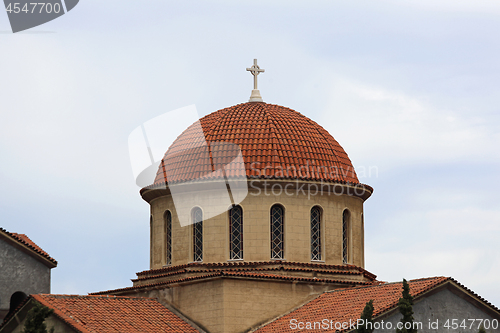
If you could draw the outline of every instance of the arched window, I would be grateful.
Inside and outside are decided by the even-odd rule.
[[[9,311],[6,317],[12,314],[27,297],[28,297],[26,293],[19,291],[17,291],[11,295]]]
[[[230,242],[230,259],[243,259],[243,214],[241,206],[237,205],[231,208],[229,212],[230,226],[229,224]]]
[[[172,263],[172,217],[171,212],[167,210],[164,214],[164,226],[166,253],[166,265],[171,265]]]
[[[322,260],[321,251],[321,207],[316,206],[311,209],[310,216],[310,220],[311,226],[310,224],[311,244],[311,260]]]
[[[192,211],[193,233],[193,262],[199,262],[203,261],[203,214],[201,208],[195,207]]]
[[[271,259],[284,259],[284,210],[282,206],[278,205],[274,205],[271,209]]]
[[[347,209],[343,211],[342,226],[342,259],[344,264],[347,264],[349,262],[350,250],[349,252],[350,242],[350,213]]]

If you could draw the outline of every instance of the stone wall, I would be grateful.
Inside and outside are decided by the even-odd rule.
[[[25,293],[26,295],[40,293],[50,293],[50,269],[38,260],[1,239],[0,240],[0,310],[8,311],[12,294],[19,291]]]
[[[463,297],[457,295],[464,296],[463,292],[458,293],[454,293],[449,289],[443,289],[416,302],[413,307],[414,313],[414,321],[422,324],[422,326],[418,326],[418,333],[425,333],[451,332],[470,333],[477,333],[479,330],[477,322],[470,328],[471,322],[467,319],[487,319],[491,322],[495,318],[498,322],[500,318],[495,317],[490,313],[486,312],[477,305],[473,298]],[[397,312],[386,318],[377,320],[381,325],[381,320],[383,320],[385,329],[376,329],[373,333],[378,333],[395,332],[396,326],[403,316]],[[450,326],[452,323],[454,318],[459,326],[465,318],[467,328],[459,327],[456,330],[444,328],[444,324],[449,320]],[[485,330],[489,333],[492,332],[500,332],[500,329],[490,329]],[[437,330],[433,326],[429,327],[430,323],[438,323]],[[393,327],[388,330],[388,326]]]
[[[262,188],[258,190],[250,188],[249,194],[240,204],[243,210],[243,225],[244,261],[270,261],[270,209],[275,204],[281,204],[285,209],[285,232],[284,259],[293,262],[311,262],[310,245],[310,209],[316,205],[322,208],[322,262],[329,264],[342,264],[342,214],[345,209],[350,210],[351,220],[350,238],[351,236],[349,263],[364,268],[364,243],[362,218],[363,208],[363,199],[346,194],[340,195],[328,192],[310,195],[292,190],[293,195],[287,195],[283,192],[279,195],[274,195],[269,188],[267,195]],[[172,214],[172,265],[186,264],[193,261],[192,244],[192,225],[181,227],[171,195],[166,195],[151,200],[152,229],[151,254],[151,269],[160,268],[166,264],[164,212],[169,209]],[[229,217],[227,212],[203,221],[203,262],[225,262],[229,260]],[[179,194],[181,205],[183,201],[188,205],[198,201],[195,196],[200,196],[200,202],[204,202],[201,197],[209,197],[210,201],[200,206],[205,214],[210,214],[216,202],[221,201],[217,193],[185,193]],[[180,207],[186,211],[194,207]]]

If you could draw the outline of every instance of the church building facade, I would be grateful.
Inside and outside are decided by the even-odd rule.
[[[150,234],[150,269],[137,274],[131,287],[99,292],[81,298],[80,302],[112,302],[144,305],[141,299],[153,299],[163,305],[171,318],[189,323],[189,330],[216,333],[261,332],[298,332],[300,323],[319,323],[329,318],[331,323],[358,319],[366,301],[373,299],[378,320],[387,318],[395,323],[400,319],[396,312],[402,286],[377,281],[375,275],[365,270],[364,241],[364,202],[373,194],[373,188],[360,182],[348,155],[336,140],[320,125],[300,113],[289,108],[263,102],[257,87],[257,75],[263,71],[255,63],[249,70],[255,79],[250,101],[213,112],[186,129],[169,148],[161,162],[152,184],[141,189],[140,194],[150,206],[149,220]],[[492,322],[500,319],[500,310],[450,278],[439,277],[409,282],[421,306],[423,319],[436,304],[448,304],[454,312],[440,311],[441,318],[457,313],[464,314],[450,305],[462,304],[459,309],[475,309],[474,316],[483,316]],[[84,332],[83,322],[98,326],[89,319],[73,323],[75,316],[63,316],[78,309],[67,310],[68,297],[43,295],[30,298],[30,302],[49,304],[61,310],[58,318],[75,332]],[[352,331],[351,328],[332,327],[322,331]],[[17,332],[14,328],[8,330],[0,328],[0,332]],[[86,309],[80,316],[91,316]],[[5,325],[15,327],[12,320]],[[433,332],[423,329],[418,332]]]
[[[346,153],[334,138],[321,126],[298,112],[288,108],[263,102],[255,83],[250,101],[211,113],[184,131],[171,146],[161,163],[153,185],[143,188],[140,194],[151,206],[151,241],[150,270],[139,273],[133,287],[112,291],[116,295],[154,296],[173,306],[211,332],[242,332],[297,306],[325,291],[337,288],[371,284],[376,277],[364,269],[364,235],[363,204],[373,191],[370,186],[361,184]],[[216,183],[243,183],[238,188],[248,188],[248,193],[244,199],[221,210],[217,203],[225,201]],[[250,69],[256,78],[260,69],[256,64]],[[227,168],[240,155],[242,161]],[[183,227],[181,219],[188,218],[188,225]],[[200,136],[196,129],[200,124],[203,132]],[[180,217],[178,211],[190,213]],[[205,139],[207,146],[200,144]]]
[[[152,297],[175,308],[209,332],[217,333],[250,331],[332,290],[380,285],[375,275],[364,269],[364,228],[363,205],[373,192],[373,187],[360,183],[348,155],[336,140],[320,125],[296,111],[289,108],[264,102],[257,87],[257,75],[263,71],[255,63],[248,69],[254,76],[254,89],[248,102],[216,111],[202,118],[183,132],[169,148],[160,164],[153,184],[140,190],[142,198],[150,204],[150,270],[138,273],[131,287],[95,294],[107,294]],[[226,188],[231,198],[231,205],[221,205],[227,195]],[[247,189],[246,196],[240,195],[241,189]]]
[[[213,212],[220,195],[219,190],[210,190],[214,182],[225,182],[224,178],[214,171],[220,163],[215,155],[224,153],[209,150],[209,159],[196,147],[189,127],[173,144],[159,168],[154,185],[141,189],[141,195],[151,206],[151,269],[138,274],[133,287],[111,292],[116,295],[154,296],[175,307],[211,332],[239,332],[270,319],[307,301],[325,291],[343,287],[372,284],[376,277],[364,269],[364,239],[363,203],[372,193],[371,187],[359,183],[352,164],[343,149],[327,131],[311,120],[291,109],[262,102],[250,102],[217,111],[199,120],[210,147],[212,142],[230,142],[240,147],[245,166],[236,169],[244,175],[235,174],[231,181],[242,181],[248,188],[248,193],[240,203],[231,206],[218,216]],[[178,210],[189,211],[191,223],[183,227],[179,221]],[[178,203],[191,203],[192,207],[180,207],[174,204],[174,194]],[[173,195],[168,189],[171,181],[178,187]],[[166,178],[167,173],[179,179]],[[187,143],[187,147],[178,147]]]

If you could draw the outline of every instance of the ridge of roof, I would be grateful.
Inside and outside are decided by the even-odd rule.
[[[57,261],[53,258],[45,251],[29,238],[26,234],[22,234],[10,232],[5,229],[0,227],[0,234],[3,234],[9,237],[14,241],[26,247],[30,250],[43,257],[53,264],[55,268],[57,265]]]
[[[374,287],[392,285],[398,284],[402,284],[402,281],[385,282],[381,281],[376,281],[376,284],[369,285],[365,286],[353,287],[357,289],[358,289]],[[437,277],[421,278],[410,280],[406,281],[408,282],[417,282],[426,281],[445,278],[446,279],[451,279],[450,277],[436,276]],[[329,290],[324,292],[325,293],[329,293],[340,292],[344,290],[345,289],[337,289],[333,290]]]
[[[459,282],[455,279],[451,277],[450,276],[450,281],[454,283],[460,287],[464,289],[480,300],[485,303],[492,308],[497,311],[500,312],[500,308],[497,306],[496,306],[469,288]]]
[[[421,290],[412,294],[413,297],[416,298],[422,295],[428,291],[435,288],[440,285],[450,280],[450,277],[442,277],[424,278],[416,279],[408,281],[409,285],[411,282],[412,284],[422,282],[430,282],[432,283]],[[384,308],[379,309],[373,313],[374,317],[383,313],[393,308],[398,305],[399,297],[395,301],[388,305]],[[403,283],[402,281],[396,282],[381,284],[374,287],[381,287],[387,285],[401,285],[401,288],[399,288],[399,292],[401,293]],[[411,285],[410,288],[411,291]]]

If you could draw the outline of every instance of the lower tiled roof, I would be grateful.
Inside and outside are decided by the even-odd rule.
[[[54,314],[77,331],[83,333],[130,333],[187,332],[200,332],[184,320],[154,299],[148,298],[109,296],[52,295],[48,294],[39,294],[30,296],[38,302],[54,310]]]
[[[310,302],[264,325],[253,332],[258,333],[271,333],[290,332],[290,321],[293,319],[303,322],[321,322],[324,318],[335,322],[342,323],[351,321],[354,322],[359,318],[366,304],[369,300],[373,300],[374,309],[373,318],[385,313],[397,307],[398,301],[402,294],[402,282],[394,283],[382,283],[378,285],[362,286],[351,288],[346,288],[325,292]],[[408,281],[412,297],[418,297],[435,288],[447,282],[451,282],[466,290],[495,310],[498,311],[495,307],[460,284],[451,278],[447,277],[433,277]]]

